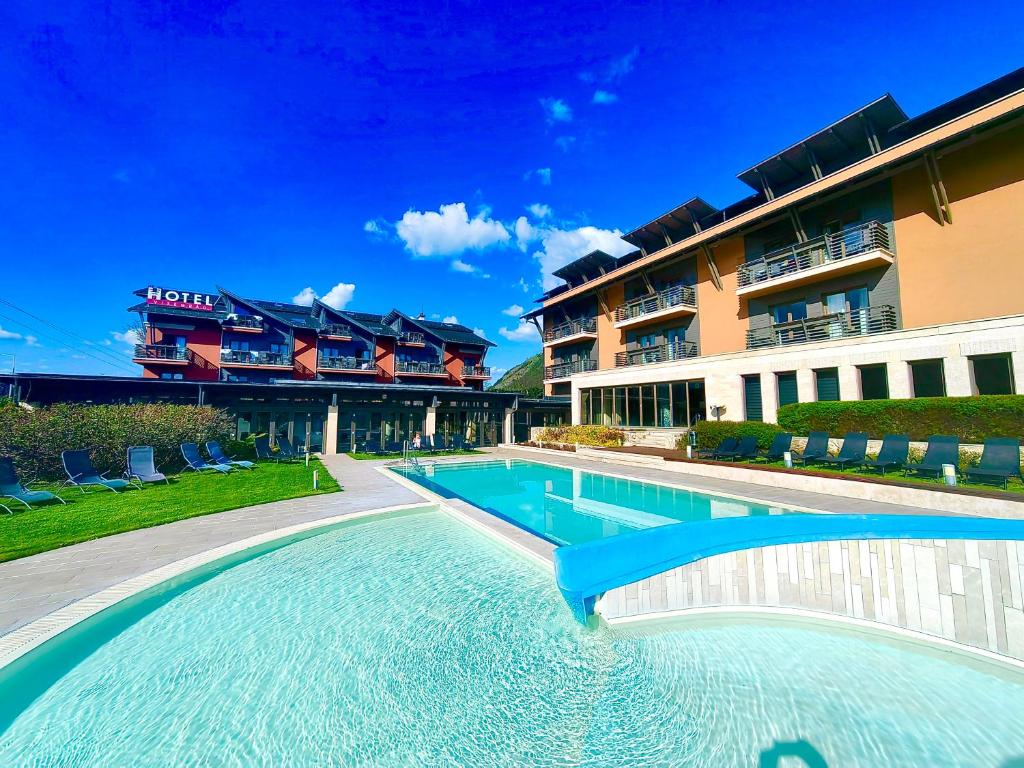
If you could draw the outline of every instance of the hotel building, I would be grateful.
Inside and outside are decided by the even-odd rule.
[[[540,306],[523,316],[539,324],[543,336],[546,393],[571,396],[573,423],[610,425],[643,430],[655,443],[701,418],[775,421],[778,407],[797,402],[1024,392],[1024,72],[1023,68],[911,119],[888,94],[738,174],[754,193],[720,210],[697,196],[623,236],[636,250],[620,258],[596,251],[554,272],[564,282],[541,297]]]

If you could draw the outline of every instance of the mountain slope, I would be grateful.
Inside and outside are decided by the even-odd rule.
[[[520,393],[530,397],[539,397],[543,395],[543,353],[538,353],[507,371],[490,389],[492,391]]]

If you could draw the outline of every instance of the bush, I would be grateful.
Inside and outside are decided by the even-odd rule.
[[[587,446],[610,447],[622,446],[626,438],[622,429],[597,425],[566,425],[564,426],[548,427],[541,431],[537,438],[539,442],[578,444]]]
[[[0,408],[0,455],[10,455],[24,478],[64,479],[60,455],[64,449],[90,448],[95,465],[99,471],[119,476],[125,468],[126,450],[129,445],[150,445],[155,449],[155,462],[169,472],[177,472],[184,464],[180,451],[180,444],[187,441],[202,444],[211,439],[226,441],[232,430],[231,420],[225,412],[209,407],[163,404],[90,406],[70,404],[60,404],[32,410],[20,408]]]
[[[930,435],[939,434],[957,435],[962,442],[981,443],[988,437],[1024,437],[1024,395],[990,395],[967,397],[920,398],[913,399],[799,403],[784,406],[778,410],[779,427],[798,435],[806,435],[811,431],[822,430],[837,438],[851,431],[867,431],[872,438],[880,438],[889,433],[906,433],[913,440],[926,440]]]
[[[780,430],[777,426],[760,422],[748,421],[700,421],[692,429],[697,433],[697,446],[699,450],[709,451],[715,449],[723,439],[732,437],[737,439],[749,436],[757,436],[759,448],[767,449],[770,445],[774,436]],[[684,450],[688,442],[687,436],[683,435],[677,441],[677,448]]]

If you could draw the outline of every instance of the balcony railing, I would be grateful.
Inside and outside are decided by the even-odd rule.
[[[550,342],[558,339],[585,333],[596,334],[596,318],[587,318],[578,320],[572,320],[545,330],[543,336],[544,342]]]
[[[350,337],[352,336],[351,326],[339,324],[326,324],[320,331],[321,335],[327,336]]]
[[[679,285],[653,294],[629,301],[616,308],[615,322],[620,322],[637,318],[675,307],[696,307],[696,291],[692,286]]]
[[[443,374],[446,372],[443,365],[438,362],[402,361],[396,361],[395,368],[396,373],[415,374],[424,374],[428,375]]]
[[[135,346],[134,358],[161,361],[184,362],[188,362],[188,349],[172,345],[161,345],[141,344]]]
[[[833,340],[893,331],[897,328],[895,308],[889,304],[782,323],[747,331],[747,349],[752,349]]]
[[[665,344],[615,353],[615,367],[624,367],[657,363],[696,357],[699,353],[697,344],[691,341],[678,340]]]
[[[462,378],[491,378],[491,370],[489,366],[475,365],[464,365],[462,371]]]
[[[738,287],[742,288],[848,258],[874,250],[890,251],[889,231],[881,222],[874,220],[844,230],[772,252],[752,261],[746,262],[737,269]]]
[[[317,365],[318,369],[357,371],[362,371],[375,370],[375,364],[372,360],[351,356],[319,356]]]
[[[597,369],[597,361],[590,359],[579,360],[553,364],[545,367],[544,376],[545,379],[554,379],[567,377],[577,373],[595,370]]]
[[[253,316],[236,316],[226,318],[222,324],[226,327],[262,329],[263,321]]]
[[[221,362],[229,364],[292,367],[292,358],[290,354],[279,353],[264,351],[256,351],[221,349]]]
[[[425,344],[425,339],[424,334],[420,332],[402,332],[399,338],[399,343],[412,344]]]

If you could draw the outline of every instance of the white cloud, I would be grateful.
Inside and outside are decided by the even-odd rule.
[[[134,346],[137,342],[137,333],[133,330],[129,330],[124,332],[114,331],[111,332],[111,336],[118,342]]]
[[[548,124],[553,124],[557,122],[571,122],[573,118],[572,108],[562,99],[546,98],[539,101],[544,110]]]
[[[543,186],[549,186],[551,183],[552,172],[550,167],[546,168],[541,168],[527,171],[523,177],[524,181],[529,181],[534,176],[536,176]]]
[[[547,290],[559,284],[559,279],[550,274],[555,270],[594,250],[601,250],[617,258],[635,249],[621,239],[621,232],[617,230],[606,230],[591,226],[584,226],[569,230],[553,227],[544,229],[539,236],[544,248],[533,254],[541,269],[543,289]]]
[[[503,224],[490,218],[488,209],[483,210],[471,219],[468,214],[465,202],[440,205],[439,211],[407,211],[396,225],[398,237],[404,242],[406,248],[416,257],[451,256],[460,254],[468,250],[479,250],[509,241],[511,236]]]
[[[534,203],[526,207],[527,209],[536,219],[543,219],[549,217],[552,212],[550,206],[540,203]]]
[[[526,251],[530,242],[536,240],[538,235],[538,230],[531,225],[526,216],[521,216],[515,221],[514,230],[519,249],[524,252]]]
[[[598,89],[593,95],[592,103],[605,105],[614,103],[618,101],[618,96],[615,94],[604,90]]]
[[[516,284],[522,289],[524,293],[529,293],[531,289],[529,285],[524,278],[520,277]]]
[[[520,305],[514,302],[513,304],[503,310],[502,309],[502,314],[514,317],[518,317],[523,314],[524,308]]]
[[[377,220],[367,220],[364,224],[363,228],[364,232],[371,233],[380,233],[383,231],[381,226]]]
[[[457,316],[453,315],[448,315],[443,318],[442,321],[444,323],[458,324],[459,322]]]
[[[476,266],[463,261],[460,259],[455,259],[451,262],[450,266],[453,271],[466,274],[470,274],[485,279],[489,279],[491,275],[485,272],[480,268]]]
[[[606,74],[606,80],[615,82],[620,79],[625,75],[631,72],[639,55],[639,48],[635,47],[630,51],[622,56],[612,60],[609,65]]]
[[[17,340],[22,338],[22,335],[18,333],[6,330],[0,327],[0,340]]]
[[[474,334],[486,339],[487,335],[483,329],[478,327],[472,329]]]
[[[36,337],[32,335],[25,335],[25,341],[26,345],[32,347],[41,347],[41,345]]]
[[[566,153],[576,141],[576,137],[567,135],[565,136],[560,136],[555,139],[555,143]]]
[[[307,286],[292,298],[292,303],[304,306],[311,306],[315,299],[319,298],[319,295],[314,291],[312,287]]]
[[[323,303],[335,309],[339,310],[343,309],[350,303],[353,298],[356,285],[351,283],[347,283],[339,282],[325,295],[320,299]]]
[[[536,341],[540,338],[536,327],[533,323],[525,321],[521,321],[517,328],[510,329],[503,327],[499,328],[499,334],[510,341],[517,342],[521,342]]]

